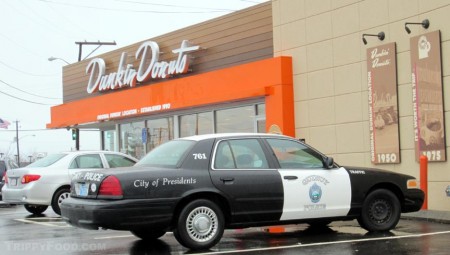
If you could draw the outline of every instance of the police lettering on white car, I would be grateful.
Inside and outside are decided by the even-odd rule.
[[[418,187],[414,177],[382,170],[341,166],[311,147],[295,139],[286,136],[267,134],[213,134],[175,139],[155,148],[134,166],[124,170],[89,171],[78,175],[72,181],[71,197],[61,204],[62,218],[74,226],[91,229],[128,230],[139,238],[151,240],[161,237],[168,231],[172,231],[179,243],[191,249],[208,249],[219,242],[225,229],[303,223],[314,225],[324,225],[336,220],[357,220],[363,228],[369,231],[388,231],[396,227],[401,213],[420,210],[425,195]]]

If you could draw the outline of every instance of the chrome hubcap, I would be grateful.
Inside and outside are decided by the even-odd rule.
[[[186,227],[188,234],[190,238],[198,242],[206,242],[210,240],[214,237],[217,232],[218,228],[218,220],[217,216],[214,211],[207,207],[199,207],[190,212],[187,218]]]

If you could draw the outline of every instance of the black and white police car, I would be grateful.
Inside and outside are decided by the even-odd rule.
[[[332,221],[357,219],[361,226],[368,231],[389,231],[397,225],[401,212],[410,212],[420,210],[425,195],[418,187],[418,182],[414,177],[382,170],[340,166],[328,157],[302,142],[286,136],[267,134],[216,134],[188,137],[170,141],[154,149],[136,164],[125,171],[117,169],[83,172],[76,175],[72,181],[71,198],[66,199],[61,206],[63,220],[75,226],[91,229],[129,230],[136,236],[146,240],[157,239],[172,230],[175,237],[182,245],[191,249],[208,249],[219,242],[225,229],[304,223],[315,225],[326,225]]]

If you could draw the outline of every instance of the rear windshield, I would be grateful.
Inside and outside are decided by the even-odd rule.
[[[138,162],[135,166],[162,166],[166,167],[175,168],[178,164],[183,158],[185,154],[189,151],[191,147],[195,142],[187,140],[174,140],[163,144],[157,147],[151,151]]]
[[[33,163],[25,167],[47,167],[53,164],[67,155],[68,154],[61,153],[59,154],[52,154],[45,157],[36,161]]]

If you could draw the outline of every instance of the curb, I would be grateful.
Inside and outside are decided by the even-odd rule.
[[[406,213],[402,214],[401,218],[403,219],[410,220],[419,220],[439,223],[450,224],[450,212],[448,211],[444,211],[424,210],[419,210],[421,211],[410,213]]]

